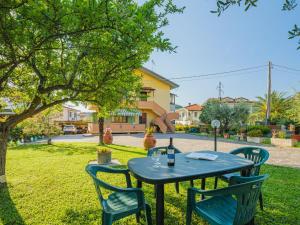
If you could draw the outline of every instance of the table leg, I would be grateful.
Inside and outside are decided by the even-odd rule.
[[[138,180],[137,181],[137,188],[142,188],[142,181]]]
[[[204,190],[205,190],[206,183],[206,179],[204,177],[201,182],[201,189]],[[206,198],[205,197],[203,194],[201,197],[202,200]]]
[[[156,224],[159,225],[164,225],[164,184],[157,184],[156,187]]]

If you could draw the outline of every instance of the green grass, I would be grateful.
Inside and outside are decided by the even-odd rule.
[[[100,208],[92,181],[84,170],[87,161],[96,159],[96,145],[84,143],[80,144],[58,144],[50,146],[44,145],[29,145],[12,148],[8,150],[7,168],[8,188],[0,190],[0,224],[14,225],[19,224],[34,224],[38,225],[63,224],[100,224]],[[300,218],[300,170],[296,169],[265,165],[261,172],[271,174],[263,188],[265,211],[257,210],[256,224],[289,224],[293,225],[299,224]],[[174,184],[166,185],[166,217],[165,224],[169,225],[184,224],[185,219],[186,191],[189,183],[182,183],[179,196],[175,191]],[[137,148],[113,145],[113,158],[117,158],[124,164],[131,158],[145,156],[145,151]],[[147,200],[152,205],[153,219],[155,214],[155,204],[153,194],[153,187],[149,185],[143,185]],[[119,177],[105,177],[111,183],[124,186],[125,182]],[[136,224],[133,216],[116,223],[117,224]],[[206,224],[201,219],[194,217],[193,224]],[[212,187],[212,180],[209,181],[208,187]],[[195,184],[199,187],[200,181]]]

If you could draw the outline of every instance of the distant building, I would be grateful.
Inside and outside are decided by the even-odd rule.
[[[200,124],[200,120],[199,117],[203,108],[201,105],[197,104],[189,104],[188,106],[177,109],[176,111],[179,115],[179,119],[175,121],[177,123],[175,124],[190,125],[198,125]]]
[[[221,98],[221,102],[226,104],[230,107],[234,107],[237,104],[242,104],[240,103],[244,104],[249,107],[249,111],[251,114],[254,110],[254,107],[255,101],[253,101],[243,97],[232,98],[230,97],[223,97],[225,98]],[[208,101],[211,100],[219,100],[219,98],[212,98],[208,99]]]

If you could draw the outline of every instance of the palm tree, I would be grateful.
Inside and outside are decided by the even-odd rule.
[[[290,119],[287,112],[291,109],[292,103],[292,98],[290,97],[286,97],[286,93],[282,92],[273,91],[271,94],[271,104],[270,121],[274,123],[284,120],[288,120]],[[264,121],[266,116],[267,104],[267,95],[262,96],[264,97],[259,96],[257,99],[258,100],[254,106],[255,110],[253,114],[251,116],[252,120],[254,118],[261,121]]]

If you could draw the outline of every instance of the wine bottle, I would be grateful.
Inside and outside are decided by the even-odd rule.
[[[175,150],[173,144],[173,139],[174,138],[170,137],[170,142],[168,147],[167,148],[167,158],[168,166],[174,166],[175,164]]]

